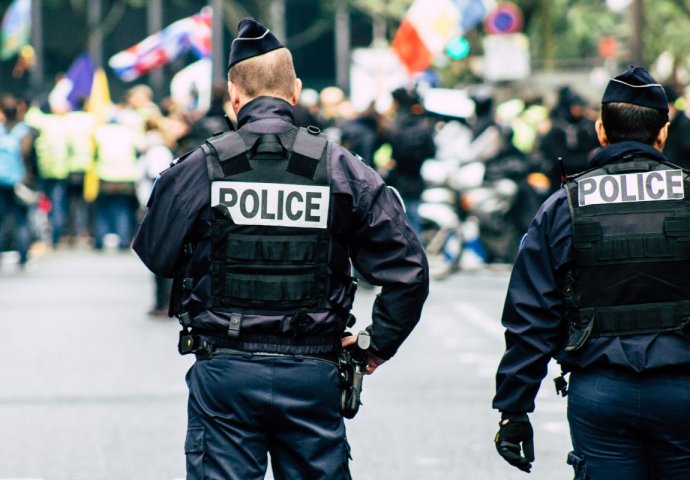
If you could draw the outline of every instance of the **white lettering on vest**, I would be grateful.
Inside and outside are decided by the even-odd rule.
[[[211,207],[225,207],[234,222],[239,225],[257,225],[305,228],[327,228],[328,215],[330,198],[330,187],[324,186],[243,182],[216,181],[211,184]]]
[[[578,184],[578,202],[579,206],[597,205],[602,204],[684,199],[684,188],[683,171],[678,169],[658,171],[611,175],[600,175],[577,180]]]

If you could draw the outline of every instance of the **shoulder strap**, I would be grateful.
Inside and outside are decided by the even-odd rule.
[[[260,136],[231,131],[224,134],[212,137],[206,140],[202,147],[206,155],[206,160],[209,177],[210,180],[222,179],[227,176],[233,175],[251,170],[247,154],[258,140]]]
[[[315,131],[300,128],[295,138],[287,168],[287,171],[307,178],[314,179],[319,162],[323,156],[328,142],[326,136]]]

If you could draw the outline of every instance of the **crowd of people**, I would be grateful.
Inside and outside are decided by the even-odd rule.
[[[75,105],[53,96],[42,101],[32,101],[6,93],[0,93],[0,251],[17,250],[19,268],[26,268],[32,243],[54,249],[77,245],[102,250],[108,238],[118,238],[116,248],[127,251],[156,177],[172,160],[204,142],[211,134],[229,129],[227,87],[224,82],[214,86],[208,112],[192,112],[168,99],[155,104],[151,88],[140,84],[127,91],[122,102],[101,119],[82,104]],[[316,126],[359,156],[400,193],[413,226],[419,231],[421,222],[416,213],[425,184],[420,172],[423,162],[436,154],[435,134],[448,118],[423,109],[423,90],[400,88],[391,93],[392,102],[385,113],[373,105],[358,113],[341,89],[329,86],[320,91],[305,89],[294,112],[297,126]],[[561,186],[562,167],[569,175],[587,169],[589,159],[598,147],[594,124],[598,113],[586,99],[567,85],[557,90],[553,105],[546,105],[542,97],[517,98],[498,104],[487,88],[467,89],[475,105],[471,118],[455,118],[470,128],[474,141],[492,129],[497,132],[481,155],[499,157],[507,152],[518,155],[549,177],[552,192]],[[664,152],[670,161],[688,169],[690,121],[683,111],[687,103],[679,89],[666,85],[671,120],[670,135]],[[153,310],[163,315],[166,300],[162,297]],[[563,167],[556,160],[563,158]]]
[[[186,112],[169,103],[155,104],[151,88],[139,84],[128,91],[122,104],[113,106],[103,119],[84,108],[84,104],[71,105],[66,99],[52,96],[43,101],[31,101],[6,93],[0,94],[0,183],[2,191],[0,209],[2,224],[2,250],[14,249],[19,252],[19,265],[23,269],[29,260],[31,242],[39,240],[53,249],[73,245],[85,245],[102,251],[108,233],[117,235],[117,247],[122,250],[129,250],[140,209],[145,205],[154,178],[191,144],[200,142],[218,128],[216,116],[223,122],[223,93],[214,103],[211,109],[203,115]],[[41,223],[35,212],[44,213],[46,222]]]

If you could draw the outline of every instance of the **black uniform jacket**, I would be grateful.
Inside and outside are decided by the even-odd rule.
[[[410,225],[399,200],[375,172],[343,147],[333,144],[328,151],[331,187],[331,213],[329,229],[334,238],[350,246],[351,259],[355,267],[370,283],[383,286],[373,307],[371,331],[373,351],[384,359],[391,357],[418,322],[424,302],[428,294],[428,265],[419,239]],[[194,290],[183,298],[183,306],[190,311],[199,310],[211,293],[210,260],[210,243],[207,238],[211,222],[210,187],[203,151],[199,148],[161,174],[155,185],[148,203],[148,210],[134,241],[134,249],[151,271],[163,277],[172,277],[183,266],[185,245],[190,244],[193,251],[187,273],[196,279]],[[238,128],[256,133],[281,133],[294,125],[292,107],[285,101],[271,97],[258,97],[244,106],[238,114]],[[193,326],[208,329],[228,327],[228,314],[206,310],[195,316]],[[265,330],[271,319],[249,316],[243,319],[243,328],[250,332],[253,328]],[[315,315],[336,315],[333,311]]]
[[[492,407],[505,412],[516,413],[533,412],[534,400],[542,380],[546,374],[548,361],[553,357],[567,370],[606,366],[638,372],[650,369],[681,365],[690,365],[690,334],[687,330],[661,334],[656,334],[590,338],[581,349],[571,352],[563,351],[568,328],[562,318],[565,303],[557,279],[557,273],[572,263],[572,235],[571,218],[563,188],[546,200],[536,215],[525,236],[512,272],[501,322],[505,328],[506,350],[498,368],[496,378],[497,388]],[[592,160],[592,166],[596,167],[619,161],[629,154],[665,161],[664,157],[651,146],[635,142],[621,142],[599,150]]]

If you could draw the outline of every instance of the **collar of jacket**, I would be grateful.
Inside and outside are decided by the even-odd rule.
[[[616,143],[600,149],[596,152],[591,161],[592,167],[599,167],[614,162],[622,160],[623,157],[632,156],[651,158],[662,162],[667,160],[660,152],[650,145],[633,141],[623,141],[625,142]]]
[[[280,98],[265,96],[260,96],[245,104],[238,113],[237,122],[237,129],[241,128],[246,124],[265,119],[281,119],[294,125],[294,111],[292,106],[286,101]]]

